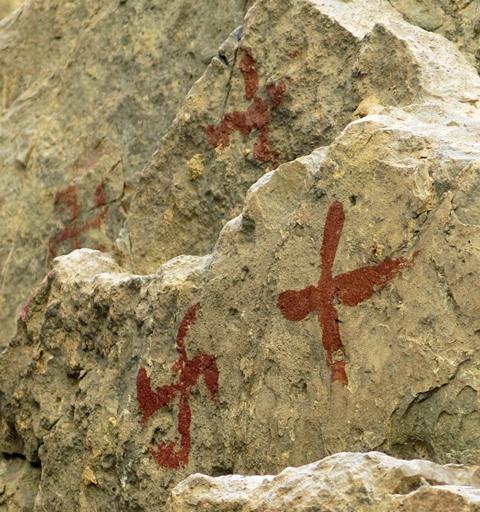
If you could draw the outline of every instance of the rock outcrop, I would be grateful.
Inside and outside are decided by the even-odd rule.
[[[442,37],[410,25],[384,0],[260,0],[249,12],[243,28],[234,31],[190,93],[141,177],[115,257],[86,248],[55,258],[43,282],[31,292],[19,313],[16,334],[0,356],[0,451],[29,465],[41,482],[31,507],[37,512],[61,510],[157,510],[164,505],[173,486],[195,471],[212,475],[277,473],[288,465],[303,465],[337,452],[380,450],[401,458],[429,458],[439,463],[480,464],[478,337],[480,330],[479,301],[477,296],[480,212],[478,190],[480,78],[455,46]],[[109,195],[119,181],[107,177],[119,167],[105,140],[84,163],[103,170],[79,172],[80,179],[91,179],[93,194],[84,196],[88,206],[82,214],[71,184],[56,194],[58,213],[68,217],[75,207],[76,233],[99,215],[105,223],[113,208]],[[18,477],[33,481],[27,470]]]
[[[125,253],[129,250],[133,269],[137,272],[153,272],[161,263],[179,254],[206,254],[212,250],[222,226],[241,211],[244,196],[250,185],[271,169],[331,143],[351,121],[383,106],[403,106],[427,102],[475,102],[478,95],[478,76],[464,61],[460,53],[444,39],[410,25],[384,0],[357,0],[353,2],[322,0],[314,2],[261,0],[249,11],[242,34],[234,32],[205,74],[193,87],[160,146],[142,174],[128,219],[128,236],[124,237]],[[292,23],[291,19],[301,19],[303,23]]]
[[[406,461],[398,460],[378,452],[363,453],[340,453],[303,467],[286,469],[277,476],[244,476],[234,475],[215,478],[199,474],[192,475],[173,488],[169,512],[276,512],[280,511],[299,512],[347,511],[364,512],[476,512],[480,509],[480,478],[477,467],[454,465],[441,466],[427,461],[419,460]]]
[[[4,346],[14,331],[14,319],[24,298],[35,283],[42,279],[52,258],[80,247],[88,247],[111,251],[128,212],[131,195],[140,172],[166,130],[194,80],[200,76],[222,42],[241,22],[250,2],[245,0],[201,1],[184,0],[151,2],[112,0],[101,1],[27,0],[18,10],[0,23],[0,236],[2,243],[0,250],[1,285],[0,294],[0,346]]]
[[[404,16],[405,20],[426,30],[438,33],[452,41],[466,56],[471,63],[480,72],[480,32],[479,9],[478,3],[473,0],[461,0],[457,1],[443,0],[389,0],[390,4]]]

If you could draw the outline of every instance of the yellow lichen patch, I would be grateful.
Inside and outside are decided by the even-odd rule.
[[[171,222],[174,216],[173,210],[170,208],[166,210],[163,216],[164,221],[167,222]]]
[[[191,159],[187,161],[187,165],[189,170],[189,180],[193,181],[203,176],[204,172],[204,162],[202,154],[196,153]]]

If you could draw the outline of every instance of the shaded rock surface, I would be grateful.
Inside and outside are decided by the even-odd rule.
[[[88,247],[111,251],[128,211],[131,194],[139,173],[174,117],[177,109],[194,80],[198,78],[229,32],[241,23],[250,2],[243,0],[193,2],[189,0],[163,1],[68,1],[27,0],[13,15],[0,22],[0,236],[2,243],[0,250],[1,285],[0,290],[0,345],[5,345],[14,329],[14,319],[21,302],[35,283],[41,280],[52,258],[80,247]]]
[[[6,457],[2,456],[0,459],[0,509],[3,512],[29,512],[32,510],[34,501],[37,494],[40,480],[41,469],[37,466],[25,461],[23,457]]]
[[[277,511],[306,512],[340,512],[344,511],[367,512],[399,511],[406,512],[463,512],[480,510],[480,479],[477,467],[458,466],[452,465],[442,466],[423,460],[402,461],[377,452],[363,454],[341,453],[302,467],[286,469],[276,476],[242,476],[236,475],[213,478],[205,475],[194,474],[176,486],[172,491],[169,512],[272,512]]]
[[[194,471],[212,475],[276,473],[289,465],[303,465],[336,452],[381,450],[398,457],[430,458],[439,463],[480,464],[478,337],[480,330],[478,271],[480,208],[478,190],[480,78],[451,42],[409,24],[384,1],[260,0],[249,12],[243,31],[234,31],[189,95],[142,175],[128,218],[128,228],[118,240],[119,258],[86,248],[54,259],[44,280],[30,293],[18,315],[16,334],[0,355],[0,452],[41,470],[40,481],[32,506],[36,512],[63,510],[157,510],[165,505],[170,489]],[[102,140],[92,161],[107,173],[87,199],[87,218],[76,213],[77,227],[89,222],[91,214],[109,216],[113,207],[107,197],[119,181],[106,178],[119,169],[109,145]],[[69,184],[56,199],[60,215],[69,215],[73,194]],[[98,174],[80,173],[84,180]]]

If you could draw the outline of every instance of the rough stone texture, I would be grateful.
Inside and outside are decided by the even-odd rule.
[[[365,105],[373,101],[385,106],[402,106],[438,98],[476,101],[475,87],[470,92],[470,84],[478,83],[474,70],[466,68],[459,53],[442,38],[409,25],[386,1],[290,0],[260,0],[250,11],[245,21],[243,34],[237,46],[234,33],[220,52],[224,57],[214,59],[202,79],[194,85],[176,119],[143,173],[128,218],[129,231],[123,242],[126,253],[130,244],[132,267],[139,272],[152,272],[160,263],[179,254],[205,254],[212,250],[221,226],[240,211],[245,192],[253,182],[278,164],[309,153],[317,147],[329,144]],[[451,72],[459,66],[459,75]]]
[[[478,468],[456,465],[441,466],[424,460],[402,461],[377,452],[371,452],[366,454],[350,453],[340,453],[303,467],[286,469],[276,476],[242,476],[234,475],[214,478],[196,473],[173,488],[169,512],[275,512],[279,511],[300,512],[341,512],[345,511],[366,512],[476,512],[480,510],[480,479]]]
[[[249,2],[244,0],[205,1],[137,0],[74,1],[62,0],[28,0],[14,13],[0,23],[0,239],[0,346],[4,346],[13,332],[15,315],[23,299],[34,284],[42,279],[51,258],[80,247],[111,249],[124,221],[136,178],[174,117],[177,109],[194,80],[198,78],[229,32],[241,23]]]
[[[118,241],[137,269],[135,274],[102,252],[84,249],[53,260],[51,271],[31,293],[18,315],[17,333],[0,356],[0,451],[11,459],[42,468],[33,508],[37,512],[72,510],[153,511],[163,507],[170,488],[190,474],[276,473],[288,465],[303,465],[336,452],[381,450],[400,457],[428,457],[440,463],[480,464],[478,337],[480,330],[478,287],[480,204],[478,197],[480,79],[451,42],[409,25],[383,1],[260,0],[250,12],[243,35],[235,31],[201,80],[197,82],[143,175],[129,218],[129,232]],[[102,199],[117,180],[105,181],[102,187],[95,186],[90,208],[101,214],[107,205]],[[212,244],[223,215],[226,221],[210,256],[177,256],[183,251],[201,252]],[[102,169],[111,168],[112,156],[101,144],[97,155]],[[67,187],[56,203],[73,204]],[[221,140],[224,147],[211,148],[209,138]],[[244,198],[243,191],[261,173]]]
[[[430,457],[439,462],[480,462],[477,395],[480,384],[476,360],[479,324],[476,286],[478,214],[475,201],[478,124],[467,107],[455,109],[432,105],[388,109],[354,122],[329,146],[269,173],[249,191],[242,215],[226,224],[212,257],[181,257],[163,265],[155,275],[139,276],[128,274],[102,253],[83,250],[54,260],[53,271],[31,295],[20,315],[18,332],[0,359],[2,382],[3,452],[22,454],[43,468],[35,510],[90,510],[94,502],[98,510],[155,510],[166,498],[167,489],[195,470],[210,474],[275,472],[290,464],[299,465],[338,451],[381,449],[398,456]],[[317,302],[330,288],[320,280],[318,296],[312,288],[328,271],[318,252],[322,246],[331,248],[331,236],[340,236],[332,271],[338,291],[331,303]],[[341,204],[345,213],[344,226],[324,228]],[[332,321],[340,327],[340,343],[329,334]],[[289,289],[290,304],[280,300]]]
[[[19,458],[6,458],[2,456],[0,459],[0,510],[3,512],[29,512],[32,510],[34,501],[38,491],[41,469]]]
[[[400,12],[408,22],[415,24],[426,30],[438,33],[446,37],[457,45],[470,61],[480,72],[480,6],[476,0],[389,0],[390,4]]]

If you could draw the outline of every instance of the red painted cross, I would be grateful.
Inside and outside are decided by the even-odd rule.
[[[201,353],[190,360],[187,355],[184,340],[189,330],[190,326],[196,322],[199,304],[195,304],[189,308],[180,325],[176,339],[177,349],[180,354],[179,360],[172,365],[172,371],[178,372],[178,378],[175,384],[160,386],[153,390],[151,384],[151,380],[144,368],[140,368],[137,375],[137,398],[142,415],[140,422],[143,426],[155,412],[171,403],[179,395],[178,430],[180,437],[180,448],[176,450],[177,441],[173,441],[168,444],[162,441],[157,449],[150,448],[150,454],[160,467],[178,469],[187,464],[191,447],[191,435],[190,431],[191,413],[189,402],[192,387],[198,384],[199,376],[203,375],[211,400],[215,402],[218,389],[218,380],[219,374],[215,356]]]
[[[269,84],[266,88],[268,99],[261,98],[258,93],[259,79],[256,62],[250,49],[241,48],[240,51],[243,55],[239,66],[244,82],[245,99],[250,100],[251,104],[243,111],[227,112],[218,125],[209,125],[205,129],[209,143],[214,148],[219,147],[223,149],[230,145],[230,135],[235,132],[239,132],[244,137],[248,136],[252,131],[259,133],[253,148],[253,155],[255,159],[264,162],[272,161],[274,169],[280,164],[279,157],[273,146],[269,136],[269,128],[272,116],[272,112],[282,104],[287,88],[287,80],[282,79],[274,84]]]
[[[69,227],[58,232],[49,239],[49,256],[51,260],[58,255],[58,246],[67,241],[70,241],[71,249],[79,249],[81,245],[80,235],[88,230],[100,228],[107,214],[109,209],[105,192],[105,187],[102,180],[94,191],[95,197],[94,209],[101,208],[97,211],[96,215],[82,223],[78,223],[81,212],[78,202],[78,194],[76,184],[71,184],[67,187],[57,192],[54,203],[59,212],[63,213],[66,205],[68,216]]]
[[[332,276],[332,269],[345,219],[345,215],[342,203],[336,201],[329,207],[324,229],[321,251],[321,273],[317,286],[310,286],[300,291],[288,290],[279,294],[277,305],[285,319],[292,321],[301,321],[311,312],[316,311],[322,330],[322,343],[326,352],[327,362],[331,370],[331,376],[332,382],[341,382],[347,386],[348,380],[345,368],[345,349],[340,336],[339,325],[339,316],[335,305],[337,301],[346,306],[356,306],[373,295],[377,291],[381,291],[392,279],[400,274],[405,268],[411,268],[418,252],[415,252],[411,258],[386,259],[376,265],[362,267],[336,276]]]

